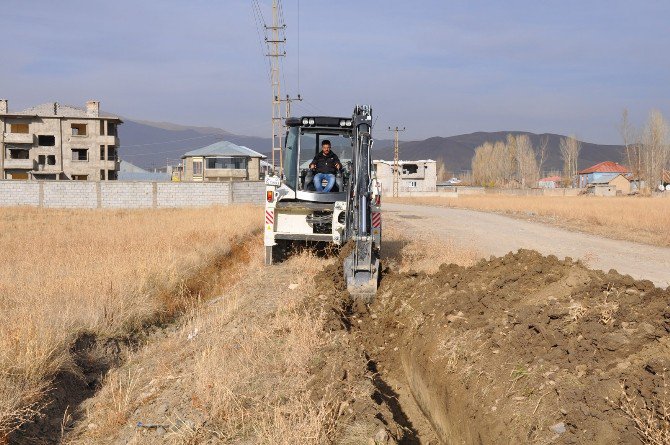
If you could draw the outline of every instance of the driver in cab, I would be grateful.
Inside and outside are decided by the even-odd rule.
[[[327,193],[331,191],[336,181],[335,175],[341,167],[340,161],[337,155],[331,151],[331,144],[329,140],[322,140],[322,149],[314,158],[309,166],[315,173],[313,180],[313,182],[316,192],[323,192]],[[322,183],[325,178],[328,182],[324,188]]]

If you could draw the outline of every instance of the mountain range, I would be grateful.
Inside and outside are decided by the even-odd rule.
[[[122,159],[147,169],[160,168],[168,163],[175,164],[185,152],[223,140],[246,146],[265,155],[270,155],[270,138],[237,135],[220,128],[191,126],[162,122],[153,122],[140,120],[124,119],[124,124],[119,127],[120,148],[119,153]],[[536,147],[546,138],[547,143],[547,158],[544,165],[544,171],[561,170],[562,166],[559,147],[562,134],[540,134],[518,131],[498,131],[496,132],[481,132],[445,137],[436,136],[416,141],[400,141],[400,158],[405,160],[431,159],[444,161],[446,169],[455,175],[470,168],[475,148],[485,142],[505,141],[508,134],[527,134]],[[578,165],[580,169],[604,161],[622,162],[623,148],[618,145],[606,145],[583,142]],[[393,143],[389,140],[376,140],[373,149],[373,156],[377,159],[393,160]]]

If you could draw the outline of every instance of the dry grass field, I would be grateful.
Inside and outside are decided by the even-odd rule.
[[[107,374],[100,391],[82,405],[85,415],[64,438],[63,443],[71,445],[128,443],[152,445],[165,444],[251,443],[258,444],[367,444],[383,425],[375,416],[377,405],[370,396],[375,391],[369,375],[365,376],[366,360],[347,331],[333,326],[327,297],[315,291],[315,278],[321,270],[340,261],[337,257],[320,258],[309,252],[303,252],[269,268],[263,266],[261,244],[255,241],[250,246],[251,255],[245,269],[219,297],[193,308],[172,328],[155,336],[146,345],[130,355],[125,363]],[[394,270],[434,271],[444,261],[470,265],[477,260],[474,252],[461,252],[449,245],[431,243],[429,250],[423,240],[409,239],[399,230],[389,226],[384,233],[384,265]],[[138,429],[137,422],[158,426]]]
[[[56,374],[76,369],[71,350],[76,341],[84,335],[106,338],[127,336],[150,323],[157,323],[184,311],[197,299],[190,284],[213,264],[225,257],[237,241],[259,230],[261,225],[257,207],[230,207],[187,210],[87,211],[30,209],[3,209],[0,215],[0,241],[4,249],[0,262],[0,439],[30,417],[44,400],[44,395]]]
[[[491,212],[495,212],[551,224],[573,230],[581,231],[607,237],[663,246],[670,246],[670,199],[637,197],[596,197],[588,196],[566,197],[517,196],[495,195],[474,195],[455,198],[429,197],[421,198],[390,198],[389,202],[424,205],[431,205],[470,209]]]

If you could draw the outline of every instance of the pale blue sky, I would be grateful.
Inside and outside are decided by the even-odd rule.
[[[577,134],[586,141],[619,143],[616,127],[622,108],[629,107],[634,122],[642,122],[651,108],[658,108],[670,119],[670,1],[567,0],[454,1],[302,0],[300,4],[300,92],[309,101],[295,107],[296,113],[348,114],[355,103],[371,103],[378,117],[376,137],[384,137],[387,125],[406,125],[406,139],[451,135],[476,131],[521,130]],[[1,0],[0,24],[5,42],[0,60],[0,96],[9,99],[12,110],[52,100],[79,106],[92,97],[101,100],[105,110],[134,118],[221,127],[239,134],[268,135],[271,96],[266,62],[262,56],[250,0],[186,1],[161,0],[94,2],[83,0]],[[298,93],[298,0],[283,0],[289,43],[284,73],[291,93]],[[270,0],[261,0],[265,15],[268,20]]]

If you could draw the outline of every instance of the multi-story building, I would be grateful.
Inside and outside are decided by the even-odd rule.
[[[0,100],[0,179],[84,180],[95,181],[117,179],[119,164],[117,149],[119,142],[117,130],[122,121],[118,116],[101,113],[99,101],[87,101],[85,109],[51,103],[42,104],[19,112],[9,112],[7,100]]]
[[[430,192],[436,192],[437,188],[437,182],[436,161],[432,160],[417,160],[415,161],[399,161],[399,193]],[[377,179],[381,182],[382,188],[382,193],[387,196],[391,196],[393,192],[394,161],[374,160],[373,168],[375,169]]]

